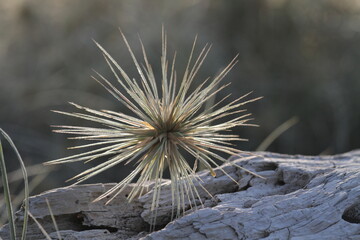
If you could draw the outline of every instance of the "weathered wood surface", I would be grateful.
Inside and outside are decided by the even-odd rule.
[[[114,184],[103,184],[83,185],[61,188],[46,192],[30,199],[30,210],[54,240],[58,238],[50,218],[45,199],[48,199],[59,227],[62,238],[67,240],[96,239],[242,239],[360,239],[360,150],[333,156],[294,156],[271,153],[255,153],[259,156],[249,160],[243,160],[233,157],[232,161],[266,178],[266,179],[257,178],[242,170],[228,165],[221,166],[230,176],[237,180],[237,185],[218,169],[215,179],[207,172],[198,173],[204,181],[204,185],[215,198],[212,198],[200,188],[200,195],[206,208],[190,211],[186,215],[169,223],[171,212],[171,193],[167,182],[165,182],[158,211],[157,224],[166,226],[153,233],[148,233],[151,216],[149,209],[151,202],[151,191],[132,203],[127,203],[126,196],[132,185],[120,196],[108,205],[103,202],[91,202]],[[28,239],[44,239],[38,227],[30,220],[28,235]],[[6,226],[0,230],[0,236],[4,239],[8,239],[8,228]],[[16,220],[20,230],[22,214],[18,212]]]

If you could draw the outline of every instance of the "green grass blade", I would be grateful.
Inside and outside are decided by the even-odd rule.
[[[2,178],[3,185],[4,191],[4,198],[8,214],[9,223],[10,229],[10,238],[13,240],[17,239],[16,238],[16,235],[15,224],[13,216],[13,208],[11,202],[11,198],[10,194],[8,181],[6,169],[5,161],[3,153],[2,145],[0,139],[0,166]]]
[[[28,221],[29,197],[29,188],[27,172],[23,161],[20,154],[17,149],[15,145],[9,136],[0,127],[0,132],[3,136],[9,143],[10,145],[13,149],[16,154],[21,167],[22,175],[23,173],[24,183],[24,191],[25,195],[24,204],[24,217],[23,224],[21,240],[25,240],[26,238],[27,227]],[[12,228],[11,231],[13,231],[14,237],[15,240],[16,238],[15,223],[13,217],[13,210],[11,204],[11,200],[10,195],[7,178],[4,158],[1,145],[1,141],[0,144],[1,157],[0,161],[3,166],[1,169],[2,171],[3,180],[4,184],[4,192],[5,190],[5,185],[7,185],[8,196],[10,201],[7,205],[11,207],[7,209],[11,210],[9,217],[10,228]],[[4,179],[5,177],[6,181],[5,183]],[[11,219],[10,218],[11,215]]]

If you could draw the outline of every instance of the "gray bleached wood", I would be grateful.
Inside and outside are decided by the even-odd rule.
[[[247,187],[234,193],[220,194],[216,196],[219,201],[216,206],[199,210],[172,222],[160,231],[149,234],[143,239],[272,239],[360,239],[360,151],[354,151],[345,154],[325,157],[292,156],[269,153],[258,153],[263,156],[241,163],[245,167],[267,178],[265,180],[253,177],[247,178]],[[240,177],[245,173],[237,171]]]
[[[48,198],[64,239],[230,239],[360,239],[360,150],[334,156],[294,156],[263,152],[253,159],[240,160],[235,156],[229,160],[266,178],[262,179],[253,176],[245,171],[230,165],[220,166],[240,184],[235,183],[217,169],[217,177],[213,178],[208,172],[200,172],[199,176],[204,182],[204,186],[214,197],[213,199],[204,191],[199,188],[200,196],[206,208],[189,210],[186,215],[169,223],[172,209],[170,188],[165,180],[158,211],[157,224],[166,226],[157,232],[147,233],[151,219],[151,191],[132,203],[128,203],[125,197],[132,187],[131,186],[113,202],[104,206],[102,202],[92,203],[93,200],[113,184],[104,184],[82,185],[56,189],[31,198],[30,210],[55,240],[56,236],[44,198]],[[29,232],[29,239],[45,239],[34,224],[30,221]],[[6,240],[7,226],[0,230],[0,236]],[[19,229],[21,224],[21,213],[19,212],[16,219]]]
[[[127,194],[131,191],[132,185],[128,186],[122,194],[109,204],[105,205],[106,199],[98,202],[93,202],[93,200],[112,187],[115,184],[91,184],[87,185],[72,186],[51,190],[30,198],[30,202],[29,209],[32,214],[50,235],[57,239],[57,234],[50,234],[55,231],[54,225],[51,219],[46,200],[48,200],[61,234],[64,240],[107,239],[127,239],[149,228],[148,224],[142,220],[140,215],[142,211],[142,205],[136,200],[130,203],[126,199]],[[27,239],[34,240],[45,239],[38,226],[30,219],[28,228]],[[20,230],[22,226],[22,213],[20,210],[16,216],[16,223],[19,237],[21,233]],[[0,232],[0,236],[4,239],[8,239],[8,228],[6,225]]]

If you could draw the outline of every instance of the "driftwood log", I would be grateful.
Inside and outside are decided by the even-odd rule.
[[[98,184],[74,186],[55,189],[30,198],[30,211],[54,240],[58,238],[46,203],[48,199],[63,240],[96,239],[210,239],[360,239],[360,150],[343,154],[332,156],[316,156],[286,155],[264,152],[256,153],[257,157],[245,161],[234,156],[229,160],[266,178],[259,178],[229,164],[220,166],[239,183],[235,183],[218,169],[216,171],[217,175],[214,179],[208,172],[199,172],[205,187],[213,196],[213,198],[199,188],[204,207],[189,209],[185,216],[171,221],[171,197],[169,182],[164,181],[158,214],[156,231],[149,233],[151,194],[151,190],[139,199],[128,204],[126,197],[132,187],[130,184],[124,193],[106,206],[103,202],[92,201],[114,184]],[[27,239],[45,239],[38,226],[30,219]],[[5,225],[0,231],[0,238],[8,239],[8,226]],[[16,222],[20,231],[22,222],[22,211],[16,214]]]

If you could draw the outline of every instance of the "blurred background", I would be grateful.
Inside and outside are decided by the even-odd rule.
[[[132,76],[136,77],[133,64],[118,31],[119,26],[125,33],[135,52],[139,53],[138,33],[143,40],[153,67],[159,70],[161,39],[161,27],[163,23],[168,33],[169,53],[177,52],[177,73],[181,76],[195,36],[199,36],[198,52],[207,41],[214,45],[198,76],[198,82],[215,74],[239,52],[239,62],[223,82],[232,82],[231,86],[218,95],[217,100],[231,92],[231,100],[253,90],[253,97],[264,96],[262,100],[245,106],[255,117],[253,123],[260,124],[258,128],[244,128],[236,130],[241,136],[250,140],[237,145],[240,149],[255,151],[266,137],[287,120],[296,117],[299,121],[274,140],[267,150],[281,153],[314,155],[342,153],[360,147],[360,2],[355,0],[329,0],[325,1],[299,0],[229,0],[225,1],[189,0],[176,1],[156,0],[151,1],[141,0],[124,1],[76,0],[48,1],[2,0],[0,6],[0,127],[10,135],[21,153],[33,181],[33,194],[49,189],[68,185],[64,181],[84,169],[83,164],[73,164],[51,168],[37,164],[75,153],[65,148],[75,145],[63,135],[52,133],[50,125],[69,124],[88,124],[49,111],[53,109],[73,111],[67,102],[71,101],[97,109],[126,110],[90,77],[93,68],[113,80],[104,58],[91,39],[98,41]],[[92,182],[115,182],[120,180],[130,169],[119,167],[92,180]],[[9,146],[5,144],[4,149],[9,172],[15,171],[19,168]]]

